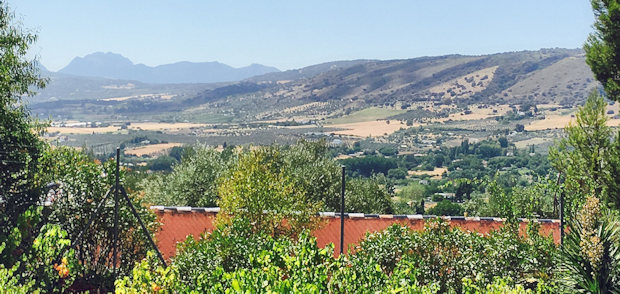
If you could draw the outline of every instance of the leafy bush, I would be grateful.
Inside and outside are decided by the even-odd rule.
[[[427,223],[424,231],[417,232],[395,224],[382,232],[370,234],[346,256],[333,257],[333,245],[322,249],[318,247],[314,238],[303,232],[294,240],[287,237],[276,238],[265,234],[253,234],[248,222],[238,221],[231,227],[221,227],[197,241],[190,238],[179,247],[179,253],[168,268],[158,267],[156,259],[148,259],[136,266],[133,277],[126,277],[116,283],[118,293],[136,293],[151,292],[154,286],[163,291],[178,293],[223,293],[238,292],[261,293],[445,293],[556,293],[555,288],[550,287],[552,275],[552,257],[556,249],[550,239],[532,235],[529,240],[519,236],[515,227],[510,227],[486,236],[454,229],[440,219]]]
[[[85,154],[72,148],[64,147],[51,148],[44,153],[40,177],[46,181],[59,183],[50,199],[52,204],[46,221],[51,224],[56,224],[62,227],[72,239],[76,239],[80,231],[85,230],[80,241],[76,245],[76,257],[82,266],[76,275],[81,282],[97,285],[104,285],[103,288],[112,286],[113,280],[111,263],[113,259],[114,195],[110,195],[97,217],[90,227],[85,227],[90,217],[95,217],[94,212],[112,186],[115,181],[115,162],[111,160],[103,163],[92,160]],[[119,195],[119,262],[119,269],[121,274],[126,274],[130,272],[135,262],[144,258],[150,245],[146,236],[139,227],[138,221],[131,212],[125,200]],[[130,195],[130,199],[147,227],[154,231],[157,225],[154,213],[140,203],[139,195]],[[120,179],[122,184],[124,177],[124,170],[121,170]]]
[[[565,239],[560,257],[558,270],[561,277],[562,287],[568,292],[605,293],[615,293],[620,291],[620,220],[609,212],[603,212],[598,198],[591,196],[586,199],[584,206],[577,216],[577,220],[571,223],[570,230]]]
[[[297,144],[282,148],[282,152],[283,168],[286,174],[293,181],[295,186],[305,191],[307,202],[316,203],[322,203],[322,209],[329,210],[338,210],[340,206],[340,196],[339,198],[341,183],[341,167],[337,162],[328,156],[329,152],[327,142],[324,140],[312,142],[301,140]],[[270,148],[280,148],[275,145]]]
[[[179,273],[179,279],[183,284],[196,285],[200,283],[208,285],[216,283],[220,277],[219,271],[229,272],[244,268],[251,268],[253,264],[249,256],[272,248],[275,241],[272,237],[261,232],[254,233],[249,221],[239,218],[235,218],[230,226],[219,225],[212,233],[203,235],[200,239],[196,240],[190,236],[182,243],[178,244],[178,253],[174,261]]]
[[[220,197],[218,204],[221,210],[217,217],[219,223],[231,223],[232,218],[239,218],[252,220],[253,232],[263,232],[276,235],[285,234],[294,235],[311,226],[313,218],[318,212],[320,208],[319,204],[307,201],[306,192],[295,185],[280,164],[282,160],[282,154],[279,150],[264,148],[260,148],[241,155],[236,164],[222,179],[218,189]]]
[[[255,156],[248,148],[227,148],[221,153],[210,147],[199,146],[191,149],[185,149],[181,164],[174,165],[172,173],[151,176],[139,184],[139,189],[144,191],[144,198],[146,202],[159,205],[215,206],[223,195],[219,192],[226,191],[221,186],[225,183],[230,183],[230,176],[238,166],[240,157]],[[340,209],[341,166],[330,155],[326,141],[309,142],[302,140],[296,144],[287,146],[272,145],[259,148],[263,154],[261,164],[269,165],[272,174],[285,179],[299,196],[301,203],[309,203],[321,210],[335,211]],[[361,209],[376,203],[380,204],[364,212],[391,213],[391,204],[385,201],[388,190],[386,184],[372,180],[357,181],[352,185],[347,185],[347,193],[351,196],[353,208]],[[405,170],[398,170],[400,177],[406,176]],[[396,168],[396,159],[390,159]]]
[[[484,285],[475,284],[477,282],[465,277],[463,283],[463,289],[462,293],[471,294],[547,294],[558,293],[558,290],[556,286],[552,284],[550,285],[543,282],[539,283],[535,289],[526,289],[523,285],[519,284],[514,285],[514,284],[510,279],[496,278],[492,283]]]
[[[407,170],[403,168],[398,168],[396,169],[392,169],[388,170],[387,176],[394,179],[405,179],[407,176]]]
[[[160,205],[173,205],[206,206],[210,207],[215,206],[217,199],[217,182],[220,177],[227,168],[227,162],[221,153],[212,148],[204,146],[199,146],[192,149],[194,152],[186,152],[181,163],[173,166],[173,171],[169,174],[157,175],[142,182],[140,186],[145,193],[145,201],[149,203]]]
[[[75,253],[70,247],[70,240],[67,239],[67,233],[60,229],[59,225],[52,225],[48,224],[43,226],[33,242],[32,247],[28,248],[18,256],[18,260],[10,269],[0,264],[0,289],[2,293],[60,293],[67,289],[67,287],[71,286],[78,270],[79,266],[75,258]],[[6,243],[0,243],[0,253],[6,249]],[[41,213],[39,208],[36,213]]]
[[[383,147],[378,150],[379,152],[380,153],[385,156],[393,156],[398,154],[398,150],[396,147],[390,146],[385,146],[387,147]]]
[[[393,213],[394,211],[390,193],[389,194],[384,185],[380,183],[378,178],[374,177],[369,179],[357,178],[350,179],[346,181],[345,202],[345,211],[350,212],[379,213]]]
[[[398,160],[394,158],[388,158],[380,156],[366,156],[364,157],[357,157],[349,158],[342,160],[342,164],[346,166],[346,170],[348,174],[353,176],[358,175],[366,177],[370,177],[374,174],[379,173],[387,174],[390,169],[398,168],[397,164]]]
[[[29,293],[37,294],[41,292],[39,289],[35,289],[34,286],[35,280],[29,280],[26,282],[20,282],[16,273],[17,269],[18,271],[19,264],[14,265],[10,268],[6,268],[0,264],[0,288],[7,293],[22,294],[31,294]],[[4,244],[0,244],[0,252],[4,251]]]
[[[437,205],[433,207],[428,209],[426,213],[430,215],[445,216],[458,216],[463,215],[464,210],[462,206],[449,200],[442,200],[441,202],[437,203]]]
[[[34,95],[36,89],[45,86],[46,80],[40,77],[37,62],[31,59],[28,50],[31,45],[35,43],[37,36],[21,26],[19,19],[15,22],[15,15],[5,2],[1,2],[0,7],[0,48],[1,55],[0,64],[2,71],[0,77],[0,230],[0,243],[6,242],[11,243],[14,230],[18,225],[19,218],[33,206],[37,204],[45,184],[37,179],[38,161],[46,143],[38,137],[42,132],[42,126],[32,119],[27,109],[24,105],[24,97]],[[0,253],[0,264],[4,264],[8,268],[12,268],[16,256],[31,245],[32,239],[31,234],[25,234],[20,243],[22,248],[16,248],[9,245]]]
[[[148,169],[152,170],[153,171],[171,171],[173,166],[173,165],[177,163],[177,160],[173,157],[165,155],[162,155],[153,160],[148,163]]]
[[[620,210],[620,134],[613,135],[613,131],[607,124],[608,119],[605,114],[606,104],[604,98],[593,92],[588,98],[584,106],[580,107],[576,114],[576,119],[568,124],[564,130],[567,136],[549,151],[549,157],[555,169],[565,177],[567,215],[571,217],[577,212],[583,203],[584,195],[590,195],[594,193],[598,198]]]

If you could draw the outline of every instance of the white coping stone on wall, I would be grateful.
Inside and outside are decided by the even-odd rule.
[[[203,212],[217,213],[220,212],[220,207],[196,207],[182,206],[174,207],[176,206],[165,207],[167,206],[154,205],[149,208],[153,210],[164,211],[168,210],[182,212]],[[349,213],[344,215],[345,217],[354,218],[365,218],[369,217],[387,219],[395,219],[394,215],[387,214],[385,215],[357,213]],[[479,221],[482,219],[489,221],[501,222],[505,222],[505,218],[495,217],[459,217],[461,218],[455,217],[459,219],[464,219],[468,221]],[[549,222],[554,223],[560,223],[560,220],[556,219],[535,219],[531,221],[542,223]],[[340,213],[332,212],[318,212],[319,216],[326,217],[336,217]],[[402,218],[420,220],[424,219],[424,215],[416,214],[414,215],[410,215],[402,216]],[[447,220],[452,220],[453,216],[441,216],[442,219]],[[526,222],[530,221],[529,219],[519,219],[520,222]]]

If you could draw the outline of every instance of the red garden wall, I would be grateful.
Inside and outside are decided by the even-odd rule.
[[[169,207],[154,206],[153,209],[162,225],[160,229],[156,234],[156,241],[159,248],[166,259],[176,255],[176,243],[184,241],[189,234],[199,238],[201,233],[212,231],[214,227],[213,223],[219,209],[214,208]],[[419,215],[378,215],[349,213],[345,215],[345,234],[344,243],[346,248],[357,243],[364,238],[367,232],[374,232],[383,230],[395,223],[406,225],[415,230],[423,230],[425,221],[432,217]],[[322,247],[329,243],[335,243],[335,252],[339,252],[340,228],[340,218],[333,213],[321,213],[322,223],[313,233],[317,240],[318,245]],[[468,231],[473,231],[485,234],[498,229],[503,225],[503,220],[499,218],[453,217],[442,217],[453,226]],[[558,220],[541,219],[537,220],[541,225],[541,233],[545,235],[552,234],[555,242],[559,244],[560,232]],[[521,231],[525,230],[528,223],[521,221]]]

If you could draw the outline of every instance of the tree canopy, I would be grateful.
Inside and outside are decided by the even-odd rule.
[[[584,46],[586,53],[586,61],[592,70],[597,80],[602,83],[609,98],[613,100],[620,101],[620,2],[616,0],[591,0],[591,4],[595,15],[594,32],[590,34]]]
[[[592,93],[584,105],[576,114],[576,120],[570,123],[565,129],[567,137],[561,140],[557,145],[550,149],[550,160],[552,164],[566,179],[565,186],[568,192],[568,200],[567,207],[569,214],[578,210],[584,199],[585,195],[596,195],[614,207],[620,207],[620,180],[618,176],[620,156],[620,138],[613,135],[612,129],[607,124],[607,117],[605,113],[606,102],[596,93]]]
[[[28,58],[27,53],[29,48],[37,39],[36,35],[25,30],[15,22],[13,12],[4,4],[0,4],[0,243],[10,238],[14,238],[14,232],[20,215],[38,202],[44,185],[37,181],[36,174],[38,163],[44,144],[38,137],[40,130],[37,123],[31,119],[28,111],[23,103],[22,97],[32,95],[34,90],[45,85],[45,80],[40,77],[36,61]],[[0,257],[0,261],[13,253],[11,246],[12,242],[8,242],[7,246]]]

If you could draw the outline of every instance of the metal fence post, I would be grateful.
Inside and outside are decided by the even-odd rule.
[[[115,189],[115,199],[114,218],[113,241],[113,263],[112,268],[113,266],[114,279],[116,280],[117,271],[116,266],[117,268],[117,259],[118,247],[117,249],[118,241],[118,223],[119,201],[119,180],[120,174],[119,176],[120,170],[120,147],[117,147],[116,152],[116,166]]]
[[[559,207],[560,227],[560,246],[564,245],[563,244],[564,236],[564,226],[565,228],[564,219],[564,191],[561,191],[560,194],[560,199],[559,203],[560,203]]]
[[[344,223],[345,201],[345,167],[343,164],[342,168],[341,183],[341,202],[340,217],[341,221],[340,240],[340,255],[342,255],[344,246]]]

